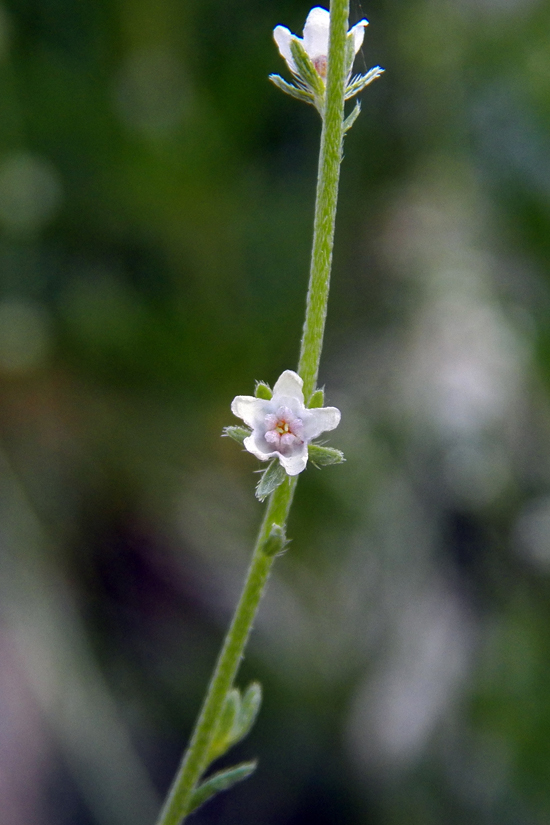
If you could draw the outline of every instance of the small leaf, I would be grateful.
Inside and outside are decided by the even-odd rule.
[[[285,481],[287,475],[284,469],[277,460],[274,460],[262,474],[261,478],[256,488],[255,495],[260,501],[264,501],[266,497],[270,495],[277,487]]]
[[[358,101],[349,116],[344,120],[343,127],[343,132],[345,133],[352,127],[360,113],[361,109],[361,105]]]
[[[269,80],[275,84],[278,88],[287,94],[306,103],[314,104],[314,96],[308,91],[287,82],[278,75],[274,74],[269,75]]]
[[[225,754],[235,741],[236,733],[238,728],[241,709],[241,704],[240,693],[238,689],[234,688],[228,692],[222,712],[219,718],[217,727],[208,754],[208,765],[224,754]]]
[[[266,400],[271,400],[273,393],[270,387],[265,382],[257,381],[255,388],[255,397]]]
[[[339,450],[315,444],[309,444],[308,451],[309,459],[316,465],[320,467],[335,464],[343,463],[345,460],[343,453]]]
[[[273,556],[282,553],[287,543],[284,527],[274,523],[272,524],[270,532],[262,547],[263,553],[268,556]]]
[[[227,790],[237,783],[247,778],[252,774],[258,764],[254,761],[240,764],[229,769],[221,771],[209,777],[193,791],[187,813],[192,813],[216,794],[221,791]]]
[[[361,91],[368,85],[381,75],[385,71],[377,65],[364,75],[358,75],[346,86],[345,93],[345,100],[349,99],[357,94]]]
[[[242,697],[239,715],[237,722],[238,728],[238,738],[234,741],[239,741],[249,733],[256,719],[261,706],[262,696],[261,684],[253,682],[247,688]]]
[[[308,85],[315,97],[323,98],[325,91],[325,85],[323,80],[316,70],[301,41],[293,36],[290,41],[290,47],[291,53],[297,68],[299,77]]]
[[[251,430],[238,426],[226,426],[223,431],[222,436],[227,436],[231,438],[238,443],[242,445],[245,438],[251,434]]]
[[[312,395],[309,401],[309,408],[318,408],[323,407],[324,401],[324,389],[320,388],[315,391]]]

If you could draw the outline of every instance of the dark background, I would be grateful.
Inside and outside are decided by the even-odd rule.
[[[300,33],[309,8],[293,0],[3,0],[0,13],[0,793],[3,825],[151,825],[179,760],[239,590],[263,507],[253,497],[259,463],[219,433],[231,420],[230,400],[296,365],[306,289],[320,123],[315,110],[285,96],[266,81],[269,72],[287,72],[270,36],[280,22]],[[546,0],[374,0],[363,9],[354,5],[352,20],[371,19],[357,67],[385,66],[386,74],[363,93],[363,114],[346,138],[332,288],[321,382],[344,415],[329,443],[346,451],[346,465],[303,473],[289,527],[291,548],[277,563],[238,681],[261,680],[265,702],[254,731],[224,762],[260,757],[255,777],[207,805],[195,818],[196,825],[543,825],[550,820],[550,10]]]

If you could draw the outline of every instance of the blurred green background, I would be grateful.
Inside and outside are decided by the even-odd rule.
[[[269,85],[267,74],[287,71],[270,37],[277,23],[300,33],[309,8],[295,0],[3,0],[0,13],[0,801],[2,825],[151,825],[176,768],[235,602],[263,508],[252,495],[259,462],[220,435],[234,397],[296,365],[306,289],[319,133],[318,114]],[[353,7],[352,22],[369,17],[359,70],[380,64],[387,72],[363,94],[363,113],[346,139],[331,299],[321,382],[344,416],[330,443],[346,452],[347,464],[302,475],[289,528],[293,544],[276,566],[238,682],[262,681],[265,703],[253,733],[225,761],[260,757],[256,776],[195,815],[196,825],[545,825],[550,816],[550,4],[545,0],[374,0]]]

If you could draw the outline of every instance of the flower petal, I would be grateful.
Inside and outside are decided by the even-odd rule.
[[[231,410],[233,414],[242,419],[247,425],[253,429],[263,424],[269,403],[264,400],[249,396],[236,396],[231,403]]]
[[[355,54],[357,54],[362,45],[364,38],[365,28],[368,24],[368,20],[364,19],[360,21],[349,30],[348,36],[353,34],[354,46]]]
[[[260,460],[264,461],[274,457],[279,457],[280,453],[276,451],[270,450],[264,439],[259,439],[255,437],[255,433],[244,439],[243,444],[246,450],[255,456]]]
[[[289,476],[297,475],[305,469],[308,458],[307,445],[304,443],[299,451],[298,450],[288,457],[278,453],[279,461]]]
[[[308,410],[303,419],[303,432],[306,439],[309,440],[315,438],[323,432],[332,430],[336,428],[340,422],[341,416],[340,410],[334,407],[326,407]]]
[[[273,398],[280,396],[286,396],[289,398],[298,400],[301,406],[304,406],[304,398],[302,390],[303,385],[303,381],[297,373],[291,370],[285,370],[281,375],[275,384],[273,390]],[[287,404],[290,408],[294,410],[295,405]]]
[[[281,55],[285,60],[290,69],[295,73],[297,73],[297,68],[291,53],[291,41],[293,36],[289,29],[283,26],[279,25],[273,30],[273,36]]]
[[[288,409],[294,418],[300,418],[305,408],[303,402],[303,398],[298,398],[294,396],[284,396],[278,395],[274,397],[276,404],[275,410],[278,411],[282,406]]]
[[[313,7],[309,13],[303,31],[303,44],[307,53],[312,60],[320,56],[328,56],[330,14],[326,9],[319,7]]]

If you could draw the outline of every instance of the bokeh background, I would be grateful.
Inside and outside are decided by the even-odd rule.
[[[318,115],[267,83],[269,72],[286,72],[270,36],[279,22],[300,33],[309,7],[295,0],[2,0],[0,14],[0,815],[3,825],[152,825],[182,752],[236,599],[263,508],[252,495],[259,463],[221,435],[232,398],[296,365],[307,278],[319,133]],[[346,465],[303,473],[289,528],[291,548],[277,563],[238,682],[262,681],[265,703],[253,733],[225,761],[261,758],[254,778],[210,803],[195,818],[196,825],[543,825],[550,820],[550,9],[548,0],[373,0],[353,5],[352,20],[371,19],[357,67],[384,66],[387,73],[363,93],[363,113],[346,139],[331,299],[321,382],[344,416],[330,443],[347,454]]]

